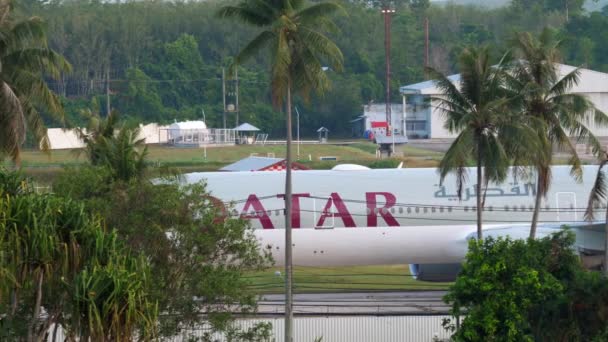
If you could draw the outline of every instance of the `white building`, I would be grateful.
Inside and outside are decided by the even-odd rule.
[[[407,136],[413,138],[450,139],[455,138],[457,134],[452,134],[444,127],[445,119],[441,110],[437,106],[437,102],[430,99],[441,96],[441,92],[435,85],[435,81],[426,81],[400,87],[400,92],[403,98],[403,105],[407,122]],[[572,87],[571,92],[586,96],[601,112],[608,113],[608,74],[587,69],[580,69],[579,84]],[[592,121],[586,124],[597,137],[608,137],[608,127],[598,127]],[[573,71],[576,67],[562,64],[558,64],[558,73],[560,78]],[[457,85],[460,81],[460,75],[452,75],[447,77]]]

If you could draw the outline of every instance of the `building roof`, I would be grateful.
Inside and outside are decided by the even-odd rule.
[[[326,127],[322,127],[320,128],[316,131],[320,133],[323,132],[329,132],[329,129],[325,128]]]
[[[220,169],[220,171],[256,171],[271,166],[284,160],[283,158],[279,158],[261,157],[251,156],[240,160],[232,164],[226,166]]]
[[[578,84],[573,85],[571,89],[571,93],[576,93],[580,94],[589,93],[608,93],[608,74],[584,68],[579,68],[579,80]],[[404,86],[399,88],[401,94],[408,95],[414,95],[418,94],[423,95],[439,95],[443,92],[436,87],[436,82],[432,80],[422,82]],[[564,64],[557,64],[558,71],[558,76],[560,79],[576,69],[578,67]],[[460,74],[447,76],[452,82],[458,85],[460,81]]]
[[[430,95],[439,94],[440,92],[438,88],[436,88],[436,81],[432,80],[422,82],[413,84],[399,87],[399,89],[401,94],[410,95],[420,94],[425,95]],[[455,74],[447,77],[451,82],[456,83],[460,83],[460,74]]]
[[[197,120],[199,121],[190,121],[176,122],[170,125],[169,128],[171,130],[183,130],[202,129],[206,129],[207,127],[206,123],[203,121]]]
[[[259,131],[260,129],[248,123],[243,123],[235,128],[235,131],[243,132],[254,131]]]
[[[280,171],[285,169],[285,159],[281,158],[261,157],[254,156],[250,156],[240,160],[232,164],[226,166],[220,169],[220,171],[233,171],[231,172],[240,171]],[[308,170],[310,169],[306,166],[296,162],[292,162],[292,169],[299,170]]]

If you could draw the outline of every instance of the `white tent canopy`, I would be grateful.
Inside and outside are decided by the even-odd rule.
[[[235,128],[235,131],[240,132],[248,132],[259,131],[260,129],[248,123],[244,123]]]
[[[176,122],[170,125],[168,130],[169,134],[169,139],[174,142],[194,142],[200,140],[201,134],[206,134],[208,131],[206,123],[203,121],[186,121],[182,122]]]
[[[180,130],[201,129],[207,129],[207,124],[203,121],[185,121],[181,122],[176,122],[170,125],[169,129],[172,130]]]

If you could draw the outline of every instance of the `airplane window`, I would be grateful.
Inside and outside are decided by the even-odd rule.
[[[534,208],[531,204],[529,207],[529,211],[533,211],[534,209]]]
[[[448,207],[448,212],[451,213],[452,211],[452,207]]]
[[[444,211],[444,207],[440,207],[439,210],[442,214]]]
[[[507,212],[509,211],[509,206],[507,205],[504,206],[504,211],[508,211]]]
[[[272,215],[272,211],[270,210],[268,210],[267,213],[268,216],[271,216]]]
[[[385,208],[381,208],[383,209],[380,209],[383,214],[386,214],[387,213],[387,209]]]
[[[488,210],[491,212],[492,210],[493,212],[493,206],[489,206]]]
[[[276,210],[275,213],[276,216],[280,216],[281,214],[280,210]]]
[[[432,213],[435,213],[436,212],[436,208],[434,207],[431,208]]]
[[[393,206],[390,210],[392,214],[393,213],[394,214],[395,213],[395,209]]]
[[[416,213],[419,213],[419,207],[416,207],[415,210]]]
[[[408,214],[411,213],[411,207],[407,207],[407,212]]]
[[[471,207],[471,209],[472,211],[476,211],[478,209],[476,208],[478,207],[475,206]]]
[[[513,211],[517,211],[518,210],[517,206],[513,206],[512,209]]]
[[[465,206],[464,209],[465,212],[468,212],[469,211],[469,207],[467,206]]]
[[[525,211],[526,209],[525,205],[521,205],[521,211]]]
[[[400,214],[404,213],[403,212],[403,207],[399,207],[399,209],[398,209]]]
[[[367,208],[366,211],[368,215],[371,214],[371,209],[369,208]]]
[[[426,207],[424,207],[423,210],[425,214],[428,212],[428,208]]]

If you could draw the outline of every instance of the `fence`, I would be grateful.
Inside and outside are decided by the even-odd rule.
[[[321,339],[322,342],[367,342],[371,341],[380,342],[419,342],[447,340],[450,335],[442,326],[443,320],[449,316],[345,316],[313,317],[294,317],[294,341],[301,342],[312,342]],[[240,329],[247,330],[259,323],[270,323],[272,327],[271,338],[267,341],[283,341],[284,331],[284,319],[280,317],[272,318],[241,319],[234,322]],[[181,335],[165,340],[173,342],[183,342],[202,337],[206,330],[200,328],[183,331]],[[220,334],[214,334],[212,340],[225,341],[225,337]]]
[[[211,128],[209,129],[160,129],[160,131],[166,131],[168,139],[167,141],[169,145],[182,146],[195,146],[218,145],[234,145],[236,138],[235,129],[215,129]]]
[[[339,316],[317,317],[294,317],[294,342],[312,342],[320,340],[323,342],[368,342],[372,341],[379,342],[422,342],[447,341],[450,335],[442,326],[443,320],[451,317],[442,315],[410,315],[406,316]],[[260,323],[271,323],[272,329],[268,342],[279,342],[284,340],[284,319],[280,317],[271,317],[269,318],[241,319],[236,320],[233,327],[245,331],[254,327]],[[183,342],[196,341],[209,332],[209,326],[204,324],[198,327],[182,330],[179,334],[169,338],[163,338],[162,341],[175,342]],[[215,333],[210,336],[212,341],[228,341],[223,334]],[[63,341],[65,337],[62,330],[58,329],[54,341]],[[49,329],[48,342],[53,342],[53,334],[54,326]]]

